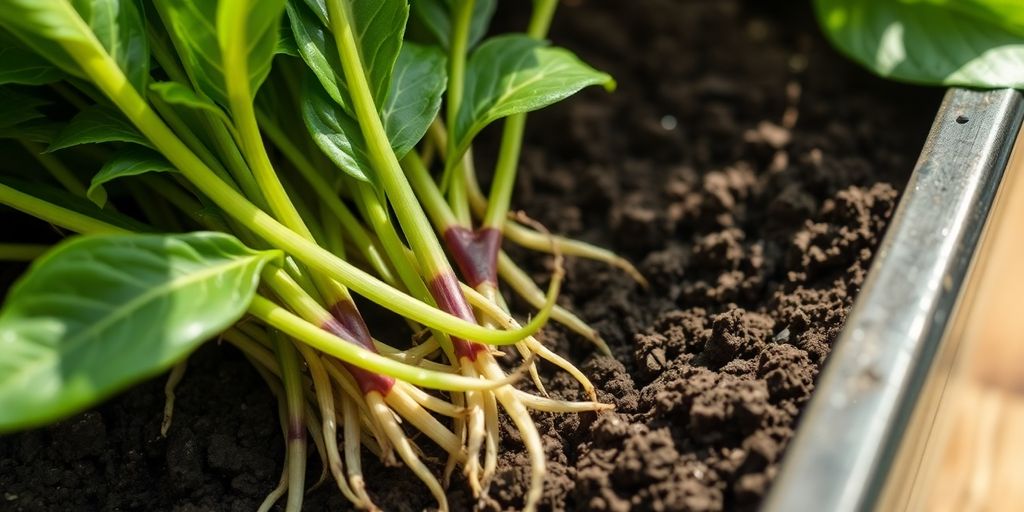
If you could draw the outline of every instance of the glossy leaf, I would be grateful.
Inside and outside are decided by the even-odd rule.
[[[371,93],[378,106],[384,104],[391,81],[391,76],[402,45],[402,40],[409,12],[408,2],[404,0],[349,0],[349,5],[356,41]],[[348,112],[352,112],[336,43],[330,28],[330,22],[325,0],[305,0],[305,6],[300,5],[300,0],[289,0],[288,12],[292,28],[303,59],[314,72],[328,94]]]
[[[190,88],[182,84],[175,82],[158,82],[150,85],[150,89],[159,96],[161,100],[171,105],[179,106],[195,110],[199,110],[208,112],[216,116],[229,126],[231,125],[231,121],[222,108],[210,100],[199,96]]]
[[[225,76],[223,54],[217,28],[218,13],[222,0],[154,0],[154,4],[173,41],[186,72],[204,95],[222,105],[228,105],[225,80],[238,78]],[[255,2],[254,8],[230,13],[237,20],[237,13],[246,13],[246,37],[259,32],[258,38],[248,40],[248,78],[253,95],[258,90],[270,69],[270,62],[278,42],[278,34],[272,16],[267,19],[267,13],[273,10],[275,4],[280,5],[282,1],[272,2]]]
[[[150,55],[141,10],[136,0],[70,0],[82,19],[87,23],[96,37],[125,74],[131,84],[140,92],[145,91],[149,74]]]
[[[403,47],[395,66],[387,101],[381,109],[381,116],[392,147],[397,157],[402,158],[421,140],[438,113],[447,83],[445,55],[435,48],[406,43]]]
[[[374,172],[366,150],[365,140],[360,128],[352,116],[345,112],[319,84],[307,78],[304,85],[302,107],[303,119],[314,141],[335,165],[354,178],[364,181],[373,181]]]
[[[434,43],[445,49],[450,49],[450,44],[452,9],[453,5],[457,0],[416,0],[411,3],[412,15],[429,31]],[[486,33],[497,5],[497,0],[475,0],[472,15],[468,40],[468,47],[473,48],[483,37]]]
[[[406,43],[397,61],[387,101],[381,110],[381,117],[393,151],[401,159],[420,141],[439,110],[446,84],[445,56],[435,48]],[[303,104],[303,116],[309,130],[319,147],[343,170],[357,179],[371,182],[374,174],[360,128],[354,119],[334,102],[322,87],[307,83]]]
[[[219,0],[217,12],[217,33],[222,55],[229,51],[236,44],[244,46],[240,51],[247,56],[247,67],[250,84],[250,92],[253,97],[269,73],[279,40],[279,28],[284,9],[285,0]],[[237,37],[238,33],[243,33],[245,37]],[[224,77],[229,81],[235,77]]]
[[[62,42],[69,43],[88,43],[89,33],[83,30],[78,13],[67,0],[0,0],[0,26],[35,52],[67,73],[79,77],[84,77],[83,71],[62,46]]]
[[[100,207],[106,205],[107,195],[103,185],[117,179],[152,172],[175,172],[177,169],[158,153],[152,150],[137,146],[129,146],[120,151],[107,161],[92,179],[87,192],[87,197]]]
[[[465,152],[474,136],[491,122],[513,114],[533,111],[550,105],[568,97],[587,86],[602,85],[609,90],[614,87],[614,81],[609,75],[595,70],[584,63],[569,51],[523,35],[507,35],[489,39],[473,52],[467,62],[463,101],[455,123],[455,155],[448,158],[454,162]]]
[[[1024,88],[1024,9],[1017,0],[896,0],[881,2],[858,0],[816,0],[817,15],[828,37],[843,53],[880,76],[919,84]]]
[[[286,10],[299,55],[315,75],[330,98],[351,114],[353,111],[341,67],[341,60],[333,36],[321,19],[302,0],[289,0],[286,5]]]
[[[282,55],[287,55],[293,57],[300,57],[298,47],[292,31],[289,25],[286,24],[281,26],[278,41],[275,47],[275,54]]]
[[[149,142],[131,124],[121,113],[109,107],[101,106],[94,106],[79,113],[60,131],[46,151],[51,152],[82,144],[112,142],[125,142],[149,146]]]
[[[221,104],[227,104],[221,54],[215,27],[217,4],[216,0],[152,0],[162,21],[171,37],[185,71],[189,76],[205,94]]]
[[[135,0],[0,0],[0,24],[34,51],[73,76],[84,77],[83,71],[64,48],[63,44],[88,44],[91,38],[95,37],[120,66],[133,86],[143,90],[149,71],[149,53],[140,8]]]
[[[113,235],[78,237],[63,243],[36,261],[11,291],[0,314],[0,416],[0,431],[37,425],[77,412],[136,382],[166,370],[205,341],[240,319],[256,291],[262,266],[279,255],[276,251],[258,252],[245,247],[233,237],[218,232],[175,235]]]

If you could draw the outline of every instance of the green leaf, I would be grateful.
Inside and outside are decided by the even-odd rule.
[[[0,24],[34,51],[67,73],[80,78],[86,75],[64,48],[63,44],[89,44],[93,36],[99,41],[122,69],[132,85],[143,91],[149,71],[149,52],[140,9],[136,0],[0,0]]]
[[[44,85],[59,81],[66,75],[60,70],[31,50],[12,45],[0,48],[0,85],[10,84],[31,85]]]
[[[136,0],[71,0],[82,19],[89,25],[96,37],[122,70],[129,81],[137,91],[144,92],[149,78],[150,54],[140,7]]]
[[[360,128],[352,116],[343,110],[323,88],[312,80],[308,79],[304,82],[302,108],[303,119],[314,141],[329,158],[342,170],[353,177],[362,181],[375,182],[371,178],[375,175],[367,153],[365,142]]]
[[[78,77],[85,77],[84,73],[75,61],[63,48],[62,43],[86,44],[90,37],[88,31],[82,30],[79,15],[67,0],[0,0],[0,25],[11,34],[24,43],[35,52],[69,74]]]
[[[153,0],[159,14],[173,41],[186,72],[202,93],[221,105],[228,105],[226,80],[239,78],[225,76],[223,54],[217,27],[218,13],[224,0]],[[277,26],[274,17],[275,8],[279,18],[283,0],[253,2],[252,7],[237,11],[226,11],[225,21],[245,22],[246,30],[248,61],[248,77],[251,91],[255,94],[269,72],[272,58],[278,42]],[[223,9],[231,8],[235,3],[227,3]],[[246,14],[243,18],[240,13]]]
[[[405,43],[397,60],[387,101],[381,111],[381,117],[392,148],[398,158],[402,158],[420,141],[439,110],[446,84],[445,57],[437,48]],[[303,102],[303,117],[314,140],[329,158],[344,171],[357,179],[373,182],[374,173],[361,130],[355,119],[336,104],[323,88],[307,80]]]
[[[95,106],[78,113],[55,138],[46,151],[51,152],[82,144],[110,142],[126,142],[150,147],[147,139],[139,133],[121,113],[109,107],[103,106]]]
[[[299,54],[303,60],[319,80],[326,93],[339,105],[352,114],[351,101],[341,68],[341,60],[333,36],[322,21],[309,7],[299,0],[289,0],[286,5],[286,10]]]
[[[0,98],[4,98],[0,103],[0,128],[14,128],[27,122],[43,118],[43,114],[38,108],[50,104],[47,100],[30,93],[10,87],[0,87]]]
[[[241,50],[247,57],[247,67],[250,84],[250,92],[253,97],[269,73],[279,40],[280,21],[284,11],[285,0],[219,0],[217,12],[217,22],[218,40],[223,56],[234,44],[245,45]],[[244,32],[244,37],[236,37],[236,32]]]
[[[880,76],[902,81],[931,85],[1024,88],[1024,10],[1019,2],[1008,0],[892,0],[884,2],[861,0],[816,0],[817,15],[829,39],[843,53]]]
[[[413,43],[405,43],[396,62],[387,100],[381,110],[381,117],[390,142],[396,156],[401,159],[421,140],[440,110],[443,94],[447,86],[446,65],[446,56],[436,48],[417,45]]]
[[[93,178],[87,191],[87,197],[100,207],[105,206],[107,195],[103,185],[116,179],[152,172],[177,172],[176,168],[169,163],[163,156],[152,150],[137,146],[129,146],[120,151],[108,160]]]
[[[11,290],[0,316],[0,419],[0,432],[38,425],[75,413],[134,383],[164,371],[204,342],[240,319],[254,296],[262,267],[280,255],[275,251],[258,252],[247,248],[231,236],[219,232],[172,235],[112,235],[77,237],[60,244],[37,261]]]
[[[289,25],[285,24],[281,26],[278,41],[275,48],[275,55],[287,55],[293,57],[300,57],[298,46],[293,33]]]
[[[434,43],[447,50],[450,46],[451,23],[453,3],[458,0],[416,0],[411,3],[412,16],[425,27],[431,35]],[[468,47],[473,48],[483,37],[486,33],[497,5],[497,0],[475,0],[472,15],[468,40]]]
[[[550,46],[545,42],[522,35],[506,35],[488,39],[473,52],[467,62],[464,95],[454,127],[455,151],[447,160],[457,162],[478,132],[493,121],[514,114],[534,111],[562,100],[591,85],[602,85],[611,91],[616,83],[611,77],[588,66],[568,50]]]
[[[205,111],[213,114],[219,118],[228,126],[232,124],[230,119],[221,107],[206,98],[201,97],[194,92],[191,88],[177,82],[158,82],[150,85],[150,89],[160,97],[166,103],[191,109]]]
[[[221,54],[215,27],[217,4],[216,0],[152,0],[174,44],[185,71],[203,93],[223,105],[227,103]]]
[[[391,76],[401,49],[404,31],[409,12],[407,0],[350,0],[351,23],[353,27],[362,62],[373,97],[377,105],[384,104],[391,81]],[[301,5],[300,0],[289,0],[287,8],[290,21],[302,58],[313,71],[328,94],[349,113],[353,112],[341,68],[341,61],[330,25],[325,0],[305,0],[305,6]]]

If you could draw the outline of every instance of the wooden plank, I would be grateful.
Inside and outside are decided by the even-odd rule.
[[[957,336],[962,336],[961,367],[953,376],[930,434],[927,446],[914,480],[908,510],[962,512],[1024,511],[1024,298],[1024,208],[1024,137],[1023,133],[1018,139],[993,221],[989,228],[975,277],[974,294],[962,309],[964,327]]]

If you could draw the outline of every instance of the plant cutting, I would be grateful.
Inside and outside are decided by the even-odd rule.
[[[508,214],[526,114],[566,98],[587,86],[615,84],[568,51],[543,42],[556,2],[537,0],[527,33],[482,39],[494,9],[493,0],[419,1],[412,10],[424,40],[406,40],[410,6],[405,0],[54,1],[3,0],[0,4],[0,83],[5,89],[2,135],[19,143],[38,166],[0,180],[0,202],[75,234],[51,249],[13,242],[2,247],[4,259],[34,261],[7,296],[0,317],[0,431],[51,423],[170,367],[166,429],[171,424],[174,384],[182,378],[184,356],[215,335],[242,349],[277,397],[287,450],[282,478],[261,509],[287,494],[287,511],[302,508],[309,440],[341,492],[357,507],[374,509],[360,465],[363,449],[394,465],[400,461],[428,487],[442,509],[448,508],[443,482],[460,466],[475,495],[483,495],[494,476],[500,447],[498,407],[511,419],[529,453],[530,485],[523,507],[534,509],[542,492],[546,460],[530,411],[573,412],[605,410],[584,374],[534,336],[551,317],[607,351],[596,331],[557,304],[563,253],[605,261],[640,277],[628,262],[601,248],[549,234],[526,216]],[[471,143],[482,129],[503,119],[504,130],[491,192],[484,196],[477,183]],[[554,271],[545,293],[500,248],[502,238],[552,254]],[[410,326],[412,343],[375,339],[357,307],[363,299],[380,305]],[[543,359],[568,372],[592,399],[575,403],[546,397],[535,364]],[[402,425],[418,430],[447,454],[448,462],[440,479]],[[501,280],[538,309],[528,322],[517,323],[500,291]],[[521,373],[530,373],[538,392],[520,390]],[[501,351],[495,345],[514,345],[520,361]]]
[[[636,1],[629,9],[614,0],[561,3],[551,33],[556,44],[576,51],[620,82],[614,96],[596,87],[536,116],[525,125],[513,202],[554,231],[617,249],[641,266],[652,287],[646,292],[623,273],[579,258],[566,258],[560,304],[587,321],[576,324],[553,309],[537,340],[587,374],[602,400],[617,410],[600,414],[538,414],[530,410],[548,457],[541,509],[753,509],[785,455],[781,454],[854,297],[934,109],[935,96],[868,78],[822,47],[808,3]],[[358,381],[340,359],[246,314],[168,376],[167,438],[159,437],[163,379],[136,387],[65,422],[0,438],[0,495],[9,509],[90,508],[101,502],[109,507],[256,509],[269,490],[283,503],[299,485],[277,479],[282,468],[309,466],[303,499],[310,510],[361,500],[357,488],[378,508],[434,508],[435,502],[376,421]],[[8,108],[35,105],[36,118],[1,130],[3,185],[67,210],[64,220],[99,235],[108,225],[162,236],[199,231],[229,234],[254,252],[280,248],[238,227],[235,219],[192,185],[94,86],[53,66],[33,67],[62,77],[54,83],[3,86]],[[256,90],[254,113],[266,153],[290,200],[320,247],[424,303],[436,304],[388,197],[337,165],[307,126],[312,112],[330,115],[340,104],[306,62],[286,4],[268,78]],[[474,136],[469,159],[449,163],[449,132],[455,130],[447,101],[454,2],[411,1],[401,58],[414,45],[445,57],[439,65],[447,79],[437,115],[399,163],[481,326],[509,330],[482,288],[475,295],[445,239],[444,225],[462,226],[465,239],[483,230],[507,117]],[[157,4],[143,7],[150,61],[147,102],[195,154],[262,211],[272,213],[236,139],[241,135],[225,100],[204,101]],[[459,439],[468,455],[470,423],[483,424],[476,475],[487,466],[487,412],[474,419],[468,400],[501,406],[490,392],[437,391],[377,369],[413,400],[431,400],[430,414],[448,433],[435,431],[438,443],[405,418],[398,425],[457,510],[477,505],[466,473],[469,457],[442,448],[445,438]],[[575,242],[552,236],[522,217],[505,217],[495,300],[507,302],[523,324],[543,309],[554,250],[574,255]],[[456,376],[445,338],[426,325],[374,306],[355,287],[347,287],[381,357]],[[300,335],[316,342],[330,308],[320,273],[285,252],[268,254],[255,293],[317,329]],[[499,413],[498,466],[480,507],[524,507],[531,475],[528,453],[511,419]],[[573,376],[513,345],[491,348],[516,389],[544,397],[533,381],[534,368],[550,397],[588,401]],[[27,262],[69,232],[2,209],[9,230],[0,251]],[[69,125],[89,119],[119,121],[121,140],[73,145]],[[534,2],[501,2],[494,25],[529,32]],[[466,45],[466,68],[488,40],[478,16],[488,4],[476,1]],[[276,421],[300,416],[305,438],[282,449]],[[329,108],[308,109],[307,95],[323,90]],[[338,51],[329,18],[323,52]],[[606,342],[614,358],[600,356],[587,342]],[[5,263],[0,278],[7,280],[26,266]],[[389,254],[405,251],[410,265],[394,265]],[[12,34],[11,47],[39,54]],[[295,14],[320,18],[305,2]],[[244,347],[253,372],[232,347]]]

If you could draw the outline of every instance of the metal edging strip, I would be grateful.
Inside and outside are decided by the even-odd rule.
[[[1024,93],[1011,90],[985,91],[952,88],[945,96],[918,161],[861,292],[829,358],[771,490],[761,509],[765,512],[850,512],[874,509],[924,382],[940,348],[954,307],[969,270],[1024,115]]]

